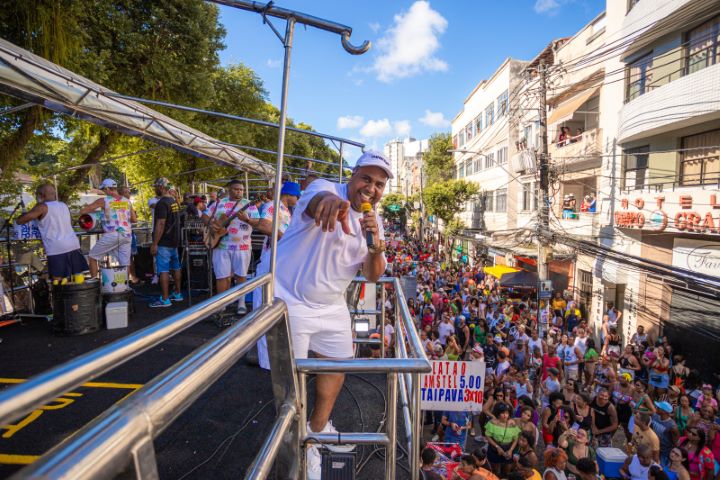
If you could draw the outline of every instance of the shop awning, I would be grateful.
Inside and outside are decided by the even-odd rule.
[[[484,272],[493,276],[499,279],[505,274],[510,273],[518,272],[520,269],[503,265],[497,265],[490,267],[484,267],[483,270]]]
[[[600,84],[585,91],[558,105],[551,114],[548,120],[548,124],[554,124],[566,121],[572,118],[575,111],[596,93],[600,89]]]
[[[114,92],[94,82],[27,51],[0,38],[0,92],[40,105],[52,111],[67,114],[128,135],[137,136],[149,141],[198,157],[207,159],[223,165],[254,173],[266,178],[271,178],[275,171],[273,166],[237,148],[228,145],[208,135],[136,102],[116,97]]]

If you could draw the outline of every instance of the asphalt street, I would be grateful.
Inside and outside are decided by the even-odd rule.
[[[250,464],[271,427],[275,414],[269,373],[242,360],[235,365],[164,432],[156,440],[155,445],[161,479],[240,478]],[[97,379],[62,396],[14,423],[0,428],[0,477],[5,478],[72,434],[97,415],[136,390],[189,353],[219,333],[220,327],[206,320],[167,340],[157,347],[121,365]],[[135,296],[136,311],[127,329],[106,330],[79,336],[55,336],[45,320],[32,319],[0,329],[0,388],[5,388],[87,352],[109,343],[187,307],[187,301],[162,309],[148,308],[147,287]],[[340,431],[377,431],[384,414],[385,376],[370,375],[361,377],[349,376],[332,418]],[[357,479],[382,479],[384,466],[381,451],[371,455],[373,447],[358,449],[358,464],[369,458]],[[401,419],[398,430],[400,446],[405,444]],[[397,479],[406,478],[405,472],[399,466]],[[399,449],[398,455],[405,466],[408,461]]]

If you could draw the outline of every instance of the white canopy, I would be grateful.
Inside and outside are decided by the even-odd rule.
[[[0,38],[0,91],[42,106],[50,110],[71,115],[126,134],[140,137],[194,156],[209,159],[223,165],[258,174],[266,178],[274,176],[274,167],[235,147],[229,146],[205,134],[134,101],[113,97],[114,92]]]

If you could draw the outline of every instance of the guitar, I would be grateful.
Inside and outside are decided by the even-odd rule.
[[[211,250],[217,247],[224,236],[228,233],[227,229],[230,224],[239,214],[244,212],[252,206],[259,207],[266,200],[261,196],[253,201],[250,201],[239,210],[235,212],[220,223],[215,218],[211,219],[204,237],[204,242],[206,247]],[[233,211],[237,205],[242,200],[238,200],[233,207]]]

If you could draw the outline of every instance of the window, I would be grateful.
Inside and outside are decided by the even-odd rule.
[[[488,128],[494,123],[494,104],[491,103],[491,104],[487,106],[485,113],[485,127]]]
[[[474,170],[476,173],[480,171],[482,168],[482,157],[480,156],[476,156],[474,162]]]
[[[650,85],[652,82],[652,64],[653,60],[651,52],[628,65],[627,72],[626,103],[646,93],[650,90]]]
[[[720,16],[704,23],[687,33],[687,74],[690,74],[720,62]]]
[[[682,185],[698,185],[712,183],[717,183],[720,179],[720,130],[716,130],[700,134],[682,138],[682,145],[680,177],[680,181]]]
[[[464,165],[462,162],[458,167],[458,178],[462,178],[465,176],[465,172]]]
[[[508,92],[507,90],[501,94],[497,99],[497,119],[501,118],[507,114],[508,108]]]
[[[640,0],[628,0],[627,3],[627,12],[630,12],[632,9]]]
[[[523,137],[528,147],[535,146],[533,145],[532,144],[532,133],[533,129],[532,124],[529,124],[524,127]]]
[[[493,204],[493,200],[494,192],[486,192],[483,197],[485,202],[485,212],[492,212],[494,211]]]
[[[499,189],[495,192],[496,194],[496,212],[506,212],[507,208],[507,189]]]
[[[649,149],[649,145],[636,148],[625,150],[625,179],[624,183],[626,189],[642,189],[645,185],[647,176]]]
[[[592,272],[578,269],[579,277],[579,297],[581,309],[582,308],[588,309],[591,306],[593,289],[593,281]]]
[[[522,211],[530,211],[532,207],[532,199],[533,187],[532,183],[522,183]]]
[[[459,145],[462,146],[465,144],[465,131],[464,129],[459,132]]]
[[[491,168],[495,165],[494,160],[494,153],[491,152],[485,156],[485,169],[487,169]]]
[[[476,117],[474,121],[475,125],[475,129],[476,135],[479,135],[482,130],[482,117],[483,119],[482,113]]]
[[[507,151],[508,151],[507,147],[503,147],[497,150],[497,165],[503,165],[507,163]]]
[[[473,173],[473,162],[471,159],[467,159],[465,163],[465,171],[467,176],[472,175]]]
[[[473,137],[473,128],[474,124],[475,123],[471,122],[466,126],[465,130],[466,132],[466,137],[467,141],[470,141]]]
[[[453,148],[456,149],[457,149],[459,145],[458,140],[458,134],[454,135],[452,141],[453,139]]]

